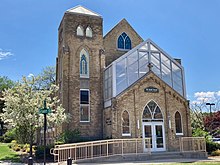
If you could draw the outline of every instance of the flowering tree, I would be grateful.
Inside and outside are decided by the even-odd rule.
[[[43,107],[43,100],[46,99],[48,107],[52,109],[53,113],[48,114],[48,125],[54,126],[62,124],[66,120],[67,116],[64,112],[64,109],[60,103],[59,99],[56,95],[58,88],[57,86],[53,85],[47,90],[39,90],[36,86],[37,79],[33,76],[34,77],[28,78],[23,77],[22,81],[17,83],[14,87],[7,90],[3,92],[3,99],[5,102],[5,107],[3,110],[4,113],[0,116],[4,121],[19,129],[24,128],[26,133],[26,137],[30,137],[29,141],[30,143],[30,155],[32,155],[32,146],[35,135],[37,128],[43,127],[43,120],[44,122],[43,115],[39,115],[39,109]]]

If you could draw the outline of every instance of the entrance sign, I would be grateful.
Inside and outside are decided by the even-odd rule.
[[[146,88],[145,87],[144,92],[153,93],[158,93],[159,91],[159,89],[151,86]]]

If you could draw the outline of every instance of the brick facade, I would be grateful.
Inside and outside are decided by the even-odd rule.
[[[120,138],[143,137],[143,123],[142,119],[143,111],[148,102],[152,100],[159,106],[163,115],[163,127],[164,127],[166,150],[176,150],[179,136],[191,136],[188,102],[184,97],[179,94],[152,72],[151,71],[121,93],[116,96],[111,98],[111,106],[104,108],[103,89],[104,69],[115,60],[127,52],[117,49],[117,39],[121,33],[125,32],[130,37],[133,48],[143,42],[143,40],[125,19],[121,21],[103,37],[103,20],[101,16],[67,11],[64,15],[59,28],[59,42],[57,64],[57,83],[60,87],[59,95],[66,112],[71,115],[71,119],[69,123],[64,125],[60,131],[79,129],[81,133],[81,136],[92,139]],[[80,89],[88,89],[90,92],[90,118],[89,122],[80,122]],[[85,49],[89,55],[89,78],[80,78],[80,50]],[[125,109],[129,114],[130,136],[122,136],[122,113]],[[176,135],[175,114],[177,111],[181,114],[183,134],[181,135]],[[93,34],[92,37],[81,36],[77,36],[76,30],[79,25],[85,30],[88,26],[92,29]],[[143,90],[148,87],[154,87],[158,89],[159,93],[147,93]]]

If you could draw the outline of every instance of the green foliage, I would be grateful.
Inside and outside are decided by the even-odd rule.
[[[54,85],[55,84],[56,68],[53,66],[47,66],[47,67],[43,69],[41,73],[36,77],[38,77],[37,82],[38,89],[48,89],[52,86],[50,85]]]
[[[217,150],[212,152],[211,155],[212,156],[220,156],[220,150],[219,149]]]
[[[16,132],[15,134],[16,129],[14,128],[12,129],[7,131],[3,136],[3,142],[5,143],[9,143],[13,140],[15,140],[16,136]]]
[[[23,144],[30,143],[30,136],[28,136],[32,133],[31,132],[29,125],[26,125],[29,123],[22,125],[16,127],[15,131],[16,137],[16,139],[19,144]]]
[[[206,142],[206,149],[209,154],[211,154],[213,151],[220,150],[220,144],[219,143],[215,143],[211,141],[207,141],[209,142]]]
[[[36,159],[43,159],[44,157],[44,146],[37,146],[36,149],[35,155]],[[54,156],[53,158],[53,155],[50,154],[50,149],[54,147],[53,145],[50,145],[46,146],[46,156],[47,160],[50,159],[48,160],[53,160]]]
[[[67,130],[61,134],[58,138],[57,142],[54,144],[59,144],[70,143],[79,142],[80,140],[80,131],[77,129],[73,130]]]
[[[208,132],[205,131],[200,128],[195,128],[197,129],[193,129],[193,137],[205,137],[206,141],[206,142],[210,142],[212,137],[210,136]]]
[[[7,77],[5,76],[1,77],[3,76],[0,76],[0,91],[2,91],[6,89],[11,88],[13,87],[15,83]]]

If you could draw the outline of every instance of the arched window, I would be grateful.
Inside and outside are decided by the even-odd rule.
[[[92,29],[89,27],[87,27],[86,30],[86,37],[92,37]]]
[[[81,53],[80,51],[80,77],[87,78],[89,78],[89,56],[86,50],[85,49],[82,49]]]
[[[161,111],[159,107],[155,102],[151,100],[146,106],[143,112],[143,120],[149,121],[156,120],[163,120],[163,116]]]
[[[177,111],[175,114],[175,119],[176,133],[178,135],[182,135],[183,134],[182,129],[182,122],[180,113]]]
[[[84,36],[84,31],[83,27],[79,25],[77,28],[77,36]]]
[[[118,48],[119,49],[130,50],[131,48],[131,40],[129,36],[124,32],[118,37],[118,46],[117,44]]]
[[[130,136],[130,124],[129,117],[129,113],[125,110],[124,112],[123,110],[122,117],[122,136]]]

